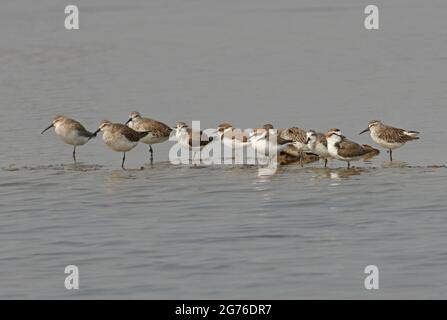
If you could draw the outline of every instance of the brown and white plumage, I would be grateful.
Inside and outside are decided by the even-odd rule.
[[[326,136],[322,133],[316,132],[313,130],[311,130],[306,133],[307,141],[306,139],[306,144],[310,151],[311,152],[319,156],[320,158],[321,159],[325,161],[325,164],[324,166],[326,169],[328,161],[331,157],[328,151],[327,145],[327,141]]]
[[[286,145],[290,146],[292,142],[292,140],[282,136],[281,135],[282,130],[280,128],[276,133],[274,127],[272,124],[269,123],[265,124],[260,128],[257,128],[253,129],[253,133],[260,136],[260,135],[264,135],[265,136],[265,140],[269,141],[271,139],[275,139],[276,141],[275,143],[282,146],[282,145]]]
[[[306,140],[307,140],[306,131],[300,128],[296,127],[289,128],[280,130],[279,135],[282,139],[292,140],[292,145],[283,151],[290,155],[302,158],[301,165],[304,165],[305,161],[305,153],[310,151],[307,145]]]
[[[196,131],[190,128],[186,128],[186,132],[189,138],[188,141],[188,145],[191,149],[195,147],[195,141],[198,141],[197,146],[202,147],[210,143],[213,139],[212,137],[209,137],[201,131]]]
[[[294,144],[298,144],[297,147],[305,147],[306,145],[306,131],[300,128],[296,127],[293,127],[281,130],[280,131],[280,136],[285,139],[294,141]]]
[[[177,122],[175,129],[175,135],[177,139],[179,145],[185,149],[193,151],[193,156],[192,160],[194,160],[196,152],[201,151],[203,147],[204,147],[213,141],[213,137],[209,137],[201,131],[195,130],[189,127],[186,123],[182,122]]]
[[[287,150],[291,147],[289,147],[279,153],[277,160],[277,163],[281,165],[287,165],[299,163],[306,164],[318,161],[319,159],[318,155],[304,153],[303,157],[300,155],[295,156],[290,153],[292,152],[287,152]],[[292,148],[294,148],[293,145]]]
[[[292,145],[293,141],[284,138],[280,136],[280,133],[274,130],[273,125],[269,124],[265,124],[262,128],[253,129],[249,136],[249,142],[252,148],[259,154],[268,157],[269,159],[273,159],[277,158],[278,154],[285,149]]]
[[[64,116],[56,116],[53,120],[51,125],[42,131],[41,134],[53,127],[55,128],[55,133],[66,143],[74,146],[73,153],[73,158],[76,164],[76,146],[80,146],[86,144],[94,134],[85,129],[85,127],[79,122]]]
[[[223,144],[229,148],[233,149],[236,148],[242,148],[248,145],[248,135],[247,133],[235,128],[229,123],[220,123],[217,128],[217,132]]]
[[[362,144],[363,147],[367,153],[363,156],[363,160],[367,161],[368,160],[380,154],[380,150],[377,149],[367,144]]]
[[[145,132],[140,132],[136,131],[125,125],[118,123],[112,123],[107,120],[103,120],[100,124],[98,130],[93,134],[95,135],[101,131],[103,135],[102,134],[102,138],[108,147],[115,151],[119,152],[123,152],[122,168],[125,169],[124,166],[126,153],[134,148],[142,138],[143,138],[149,133]]]
[[[359,160],[365,156],[369,151],[361,145],[357,143],[350,140],[343,136],[339,130],[329,130],[326,136],[327,141],[328,151],[331,157],[338,160],[345,161],[348,163],[348,168],[350,168],[350,162]]]
[[[136,131],[143,132],[147,132],[147,135],[139,141],[149,145],[149,149],[151,156],[151,164],[153,161],[153,149],[151,145],[164,142],[168,140],[172,131],[170,127],[163,123],[149,118],[143,118],[139,112],[134,111],[129,114],[129,118],[126,124],[131,128]]]
[[[380,120],[374,120],[369,122],[367,129],[363,130],[360,134],[370,131],[371,139],[384,148],[388,149],[390,154],[390,161],[393,161],[392,154],[393,150],[401,147],[410,141],[417,140],[420,138],[418,136],[420,133],[416,131],[411,131],[398,128],[383,124]]]

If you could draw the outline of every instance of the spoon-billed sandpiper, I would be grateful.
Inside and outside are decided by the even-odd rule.
[[[243,148],[249,144],[248,139],[248,134],[239,130],[234,128],[231,124],[227,123],[222,123],[217,127],[217,132],[223,144],[229,148],[234,149]]]
[[[148,134],[139,141],[149,145],[150,157],[151,165],[153,162],[153,149],[151,145],[164,142],[168,140],[172,129],[165,124],[155,120],[148,118],[142,118],[139,112],[131,112],[128,120],[126,123],[129,127],[136,131],[141,132],[147,132]]]
[[[375,120],[369,122],[367,129],[363,130],[360,134],[370,131],[370,135],[373,141],[374,141],[381,146],[389,150],[390,158],[391,163],[393,161],[392,152],[395,149],[402,147],[406,142],[419,139],[417,131],[410,131],[389,126],[384,124],[381,121]]]
[[[348,163],[348,170],[350,167],[350,162],[359,160],[365,156],[369,152],[363,146],[352,141],[341,135],[341,131],[336,129],[332,129],[327,132],[326,136],[327,144],[328,151],[331,157]]]
[[[213,141],[213,137],[209,137],[204,133],[202,131],[194,130],[187,125],[186,123],[182,122],[177,122],[175,129],[175,135],[179,145],[188,150],[193,151],[193,156],[192,160],[194,160],[197,151],[201,151],[202,148],[208,144]]]
[[[117,123],[112,123],[104,119],[100,124],[98,130],[93,134],[96,135],[100,130],[103,134],[102,138],[105,143],[109,147],[113,150],[119,152],[123,152],[122,169],[125,170],[124,164],[126,157],[126,153],[135,147],[142,138],[146,136],[149,132],[139,132],[134,130],[130,128],[125,125]]]
[[[306,144],[309,149],[312,153],[316,154],[322,159],[325,161],[324,167],[327,168],[328,159],[331,158],[327,147],[327,143],[326,136],[322,133],[315,132],[314,130],[311,130],[306,133],[307,141],[306,139]]]
[[[72,119],[62,116],[56,116],[53,120],[51,125],[41,132],[42,134],[48,130],[53,127],[55,128],[55,133],[66,143],[74,146],[73,153],[73,159],[76,164],[76,146],[80,146],[86,144],[90,138],[94,137],[95,135],[88,131],[78,122]]]

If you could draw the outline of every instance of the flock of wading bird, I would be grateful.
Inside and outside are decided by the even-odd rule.
[[[232,149],[250,147],[268,157],[274,158],[277,163],[282,164],[298,163],[302,165],[322,159],[326,169],[329,158],[347,162],[348,169],[352,161],[366,160],[378,155],[380,151],[368,145],[357,143],[346,138],[339,129],[331,129],[324,134],[311,130],[307,131],[296,127],[275,130],[271,124],[266,124],[262,128],[245,131],[238,130],[228,123],[222,123],[217,128],[217,136],[224,145]],[[54,126],[55,132],[64,142],[73,146],[73,158],[76,165],[76,147],[85,144],[101,131],[103,141],[114,151],[123,153],[122,167],[125,171],[126,152],[131,150],[141,141],[149,146],[151,165],[153,161],[153,150],[152,145],[167,141],[173,134],[181,147],[185,148],[195,153],[214,140],[201,131],[192,129],[185,122],[179,122],[173,128],[161,122],[148,118],[142,117],[139,112],[131,112],[128,120],[125,124],[115,123],[105,120],[101,122],[98,129],[93,133],[89,131],[79,122],[63,116],[56,116],[49,127],[42,131],[42,134]],[[391,163],[393,160],[392,152],[410,141],[419,139],[417,131],[411,131],[397,128],[383,124],[380,120],[369,121],[368,127],[359,134],[369,131],[372,140],[388,151]]]

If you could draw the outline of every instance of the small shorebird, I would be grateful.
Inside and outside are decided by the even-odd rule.
[[[336,129],[330,129],[326,134],[327,145],[328,151],[331,157],[348,163],[348,170],[350,167],[350,162],[359,160],[368,154],[369,150],[361,145],[354,142],[348,139],[341,134],[340,130]]]
[[[415,131],[410,131],[389,126],[384,124],[381,121],[375,120],[369,122],[367,129],[363,130],[360,134],[370,131],[370,135],[373,141],[374,141],[381,146],[389,150],[390,157],[390,161],[393,162],[392,151],[395,149],[402,147],[406,142],[419,139],[419,132]]]
[[[76,164],[76,146],[80,146],[85,144],[95,135],[88,131],[78,122],[72,119],[62,116],[56,116],[53,120],[51,125],[41,132],[41,135],[48,130],[53,127],[55,128],[55,133],[66,143],[74,146],[73,153],[73,159]]]
[[[172,129],[165,124],[155,120],[149,118],[145,118],[141,117],[140,113],[135,111],[130,113],[128,121],[126,123],[129,127],[136,131],[141,132],[147,132],[148,134],[139,141],[149,145],[150,159],[152,165],[153,162],[153,149],[151,145],[164,142],[168,140],[170,136]]]
[[[296,127],[292,127],[292,128],[285,129],[280,131],[280,136],[285,139],[293,141],[293,145],[299,150],[305,151],[309,151],[306,142],[306,131],[300,128]]]
[[[177,122],[175,129],[175,135],[180,146],[186,149],[193,151],[193,156],[192,160],[194,160],[196,152],[201,151],[203,147],[213,141],[213,137],[209,137],[201,131],[194,130],[189,127],[186,123],[182,122]]]
[[[255,129],[249,134],[249,138],[248,140],[253,149],[258,153],[259,153],[270,158],[276,157],[282,151],[291,145],[294,141],[282,138],[276,131],[275,133],[272,124],[266,124],[260,129]]]
[[[284,139],[294,141],[292,146],[283,151],[293,156],[299,157],[303,160],[299,162],[302,167],[304,165],[305,155],[306,152],[311,152],[307,145],[306,141],[307,141],[306,131],[300,128],[296,127],[285,129],[280,131],[280,137]]]
[[[125,161],[126,157],[126,153],[135,147],[141,139],[145,137],[149,132],[139,132],[134,130],[130,128],[125,125],[117,123],[112,123],[104,119],[100,124],[98,130],[94,133],[95,137],[97,133],[101,131],[103,134],[102,138],[105,143],[109,147],[113,150],[119,152],[123,152],[122,169],[126,170],[124,166]]]
[[[328,160],[332,158],[328,150],[326,136],[322,133],[316,132],[313,130],[307,131],[307,143],[308,147],[312,153],[317,154],[320,158],[325,160],[325,164],[324,167],[327,168]],[[366,161],[380,153],[380,151],[368,145],[364,144],[362,146],[366,152],[362,158]],[[341,135],[341,132],[338,128],[329,130],[335,132]]]
[[[231,124],[227,123],[221,123],[217,128],[217,132],[221,140],[224,145],[231,149],[237,149],[242,148],[249,145],[248,138],[248,134],[239,130],[234,128]]]
[[[319,133],[313,130],[311,130],[306,133],[306,144],[309,150],[313,153],[317,155],[322,159],[325,161],[324,167],[327,168],[328,160],[331,157],[328,150],[326,137],[323,133]]]

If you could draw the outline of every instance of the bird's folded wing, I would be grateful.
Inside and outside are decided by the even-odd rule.
[[[379,138],[386,141],[390,143],[404,143],[408,141],[419,139],[419,138],[413,135],[406,134],[406,131],[402,129],[397,128],[387,127],[378,135]]]
[[[345,140],[341,142],[340,141],[339,146],[338,153],[340,156],[349,158],[350,157],[355,157],[365,155],[366,151],[362,146],[356,143],[349,140]]]

